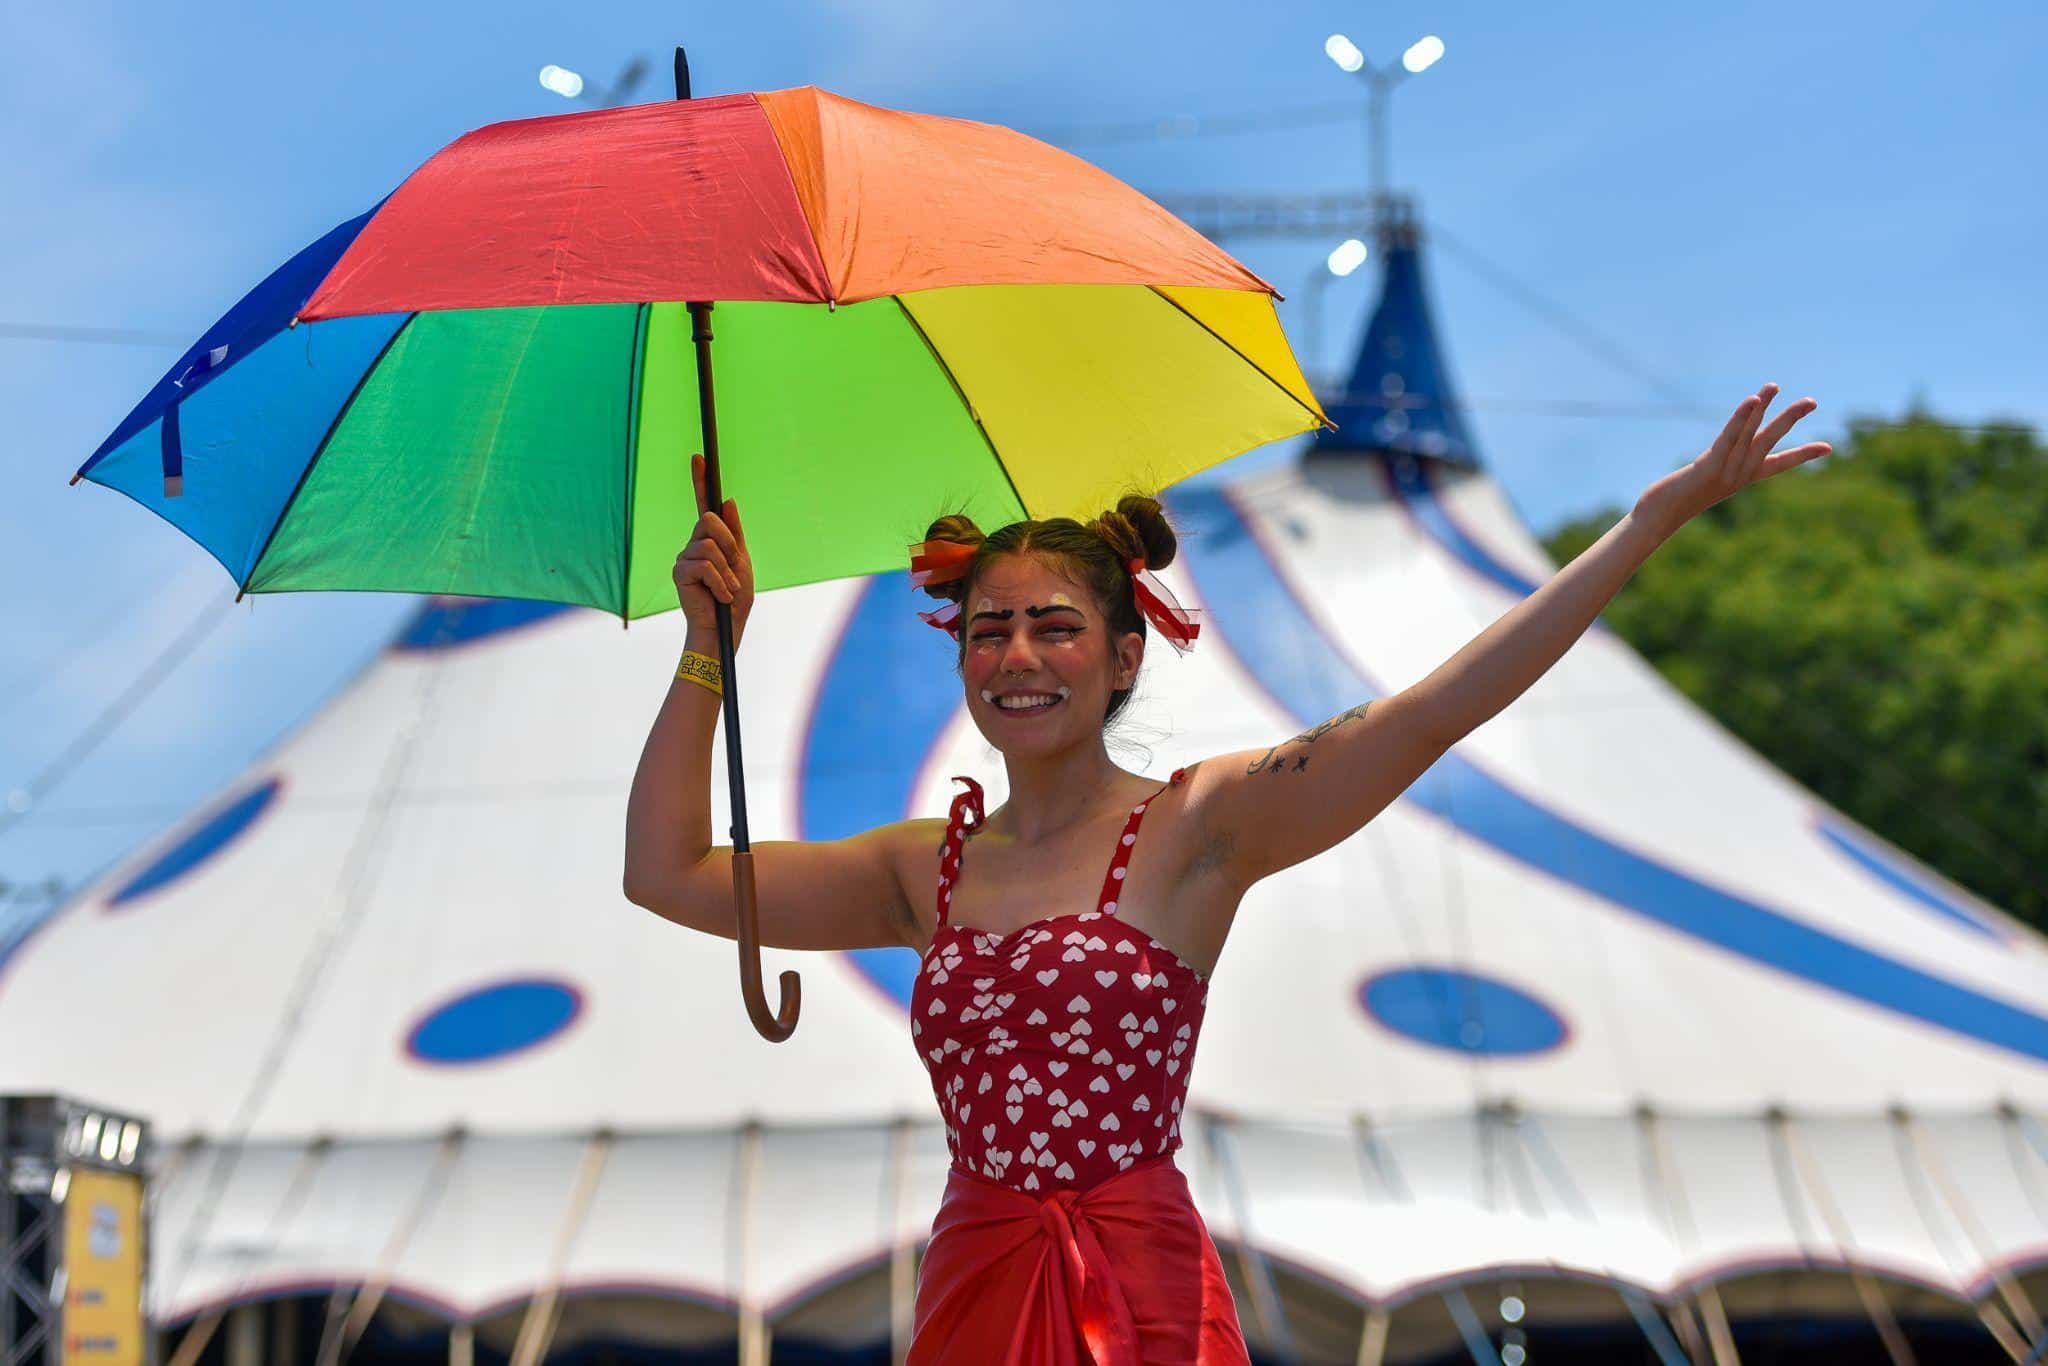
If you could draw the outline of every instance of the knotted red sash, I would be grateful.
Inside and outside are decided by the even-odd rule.
[[[1136,1366],[1167,1361],[1213,1366],[1244,1366],[1249,1360],[1220,1260],[1189,1195],[1185,1177],[1167,1156],[1139,1164],[1083,1192],[1061,1191],[1042,1198],[953,1169],[919,1278],[910,1366]]]

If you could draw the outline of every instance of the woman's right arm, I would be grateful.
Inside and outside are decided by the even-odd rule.
[[[685,679],[673,679],[643,749],[629,795],[623,886],[627,899],[681,925],[727,938],[737,938],[730,846],[714,846],[711,837],[711,749],[722,705],[718,694]],[[768,947],[825,950],[914,944],[919,928],[895,870],[910,841],[928,835],[936,872],[937,823],[908,820],[832,841],[764,841],[753,844],[760,939]],[[693,539],[677,559],[674,576],[687,628],[686,648],[718,657],[713,598],[731,605],[737,644],[753,599],[753,576],[735,506],[728,498],[722,517],[702,512]],[[692,458],[700,509],[704,507],[702,456]]]

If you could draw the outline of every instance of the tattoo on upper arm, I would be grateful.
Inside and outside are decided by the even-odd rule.
[[[1248,776],[1269,769],[1274,772],[1305,772],[1310,757],[1304,753],[1294,754],[1291,770],[1285,757],[1275,760],[1281,749],[1288,745],[1310,745],[1321,736],[1351,720],[1365,715],[1372,703],[1366,701],[1269,750],[1246,767]]]

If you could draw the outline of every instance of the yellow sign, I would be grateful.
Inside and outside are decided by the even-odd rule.
[[[65,1286],[62,1321],[62,1360],[66,1366],[144,1366],[144,1324],[142,1304],[141,1180],[137,1175],[73,1168],[64,1203],[64,1256]]]

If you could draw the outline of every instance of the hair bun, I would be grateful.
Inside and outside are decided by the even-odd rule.
[[[944,541],[978,548],[987,538],[965,512],[943,516],[932,522],[924,535],[927,541]],[[924,585],[922,591],[933,598],[960,603],[965,597],[968,580],[965,576],[947,581]]]
[[[1095,528],[1124,559],[1142,555],[1149,570],[1166,569],[1173,561],[1177,552],[1177,537],[1158,500],[1144,494],[1128,494],[1120,498],[1115,508],[1105,511],[1094,523]]]

